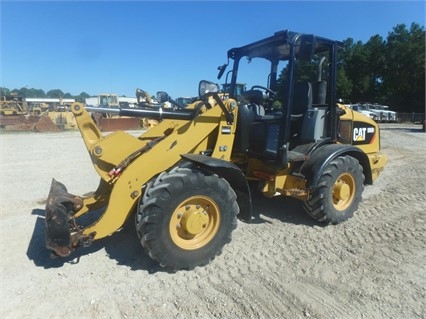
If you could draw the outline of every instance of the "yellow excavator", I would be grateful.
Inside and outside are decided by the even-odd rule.
[[[200,80],[198,100],[184,108],[170,109],[158,108],[116,109],[106,108],[103,112],[158,119],[159,124],[136,137],[120,130],[103,136],[89,114],[90,108],[76,102],[71,106],[94,167],[100,179],[98,188],[88,196],[77,196],[69,193],[63,184],[53,179],[46,205],[46,246],[54,255],[66,257],[79,247],[89,246],[93,241],[109,236],[121,228],[129,218],[134,218],[136,233],[147,255],[162,266],[172,269],[192,269],[206,264],[221,252],[225,244],[229,243],[238,218],[249,223],[252,219],[251,191],[261,191],[266,197],[291,196],[299,199],[307,213],[318,221],[327,224],[337,224],[350,218],[358,208],[365,185],[371,185],[384,168],[388,158],[380,150],[380,134],[378,125],[370,119],[336,102],[336,83],[337,53],[342,43],[322,37],[285,30],[277,32],[271,36],[244,46],[230,49],[227,54],[228,62],[219,68],[219,79],[231,63],[228,95],[223,95],[216,83]],[[249,83],[256,80],[250,87],[235,97],[237,83]],[[247,72],[248,76],[244,79],[244,69],[254,66],[257,72]],[[85,224],[89,215],[97,220]]]

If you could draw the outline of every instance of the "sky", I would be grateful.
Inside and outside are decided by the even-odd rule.
[[[408,28],[413,22],[425,26],[425,1],[200,1],[16,1],[0,0],[0,86],[13,90],[25,87],[45,90],[60,89],[65,93],[76,95],[85,92],[91,95],[110,93],[134,97],[137,87],[154,95],[158,91],[166,91],[173,97],[197,95],[199,80],[217,81],[217,67],[227,61],[226,54],[229,49],[247,44],[272,35],[277,31],[286,29],[299,32],[313,34],[340,41],[349,38],[366,43],[371,36],[378,34],[385,39],[397,24],[406,24]]]

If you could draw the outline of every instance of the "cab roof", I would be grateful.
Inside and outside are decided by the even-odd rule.
[[[275,32],[274,35],[241,47],[233,48],[228,51],[228,57],[237,60],[244,56],[251,58],[261,57],[270,60],[289,60],[290,54],[291,46],[295,45],[296,55],[298,55],[300,50],[300,46],[302,42],[307,42],[312,41],[314,44],[314,51],[319,52],[327,49],[331,45],[343,46],[341,42],[309,34],[305,34],[287,30]]]

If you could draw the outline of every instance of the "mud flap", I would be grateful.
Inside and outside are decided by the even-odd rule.
[[[73,249],[73,245],[71,237],[71,232],[74,227],[71,222],[73,213],[82,207],[83,204],[82,199],[74,195],[68,193],[67,189],[63,184],[52,178],[51,188],[47,199],[46,206],[45,222],[46,230],[46,248],[53,251],[57,256],[66,257],[70,255]]]

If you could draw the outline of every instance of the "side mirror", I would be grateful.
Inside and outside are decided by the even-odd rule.
[[[198,88],[199,96],[201,97],[208,93],[218,92],[219,90],[219,86],[213,82],[202,80],[199,84],[199,90]]]
[[[223,65],[218,67],[219,73],[217,77],[217,79],[220,79],[223,75],[228,65],[229,64],[223,64]]]
[[[165,92],[164,91],[160,91],[158,92],[157,93],[157,101],[160,103],[168,102],[170,99],[169,95]]]

